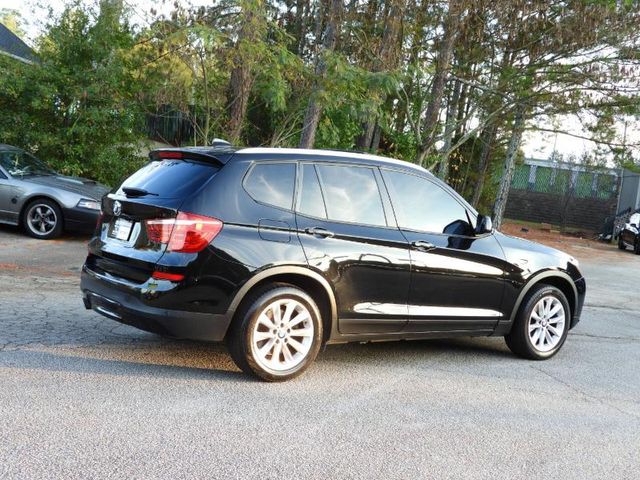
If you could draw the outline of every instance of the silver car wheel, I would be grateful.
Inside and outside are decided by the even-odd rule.
[[[251,346],[253,356],[257,363],[267,371],[284,372],[292,369],[298,366],[304,361],[312,347],[314,336],[314,327],[310,312],[303,304],[293,299],[279,299],[266,306],[260,313],[252,331]]]
[[[46,235],[55,229],[58,221],[55,211],[49,206],[45,204],[34,204],[29,210],[27,214],[27,226],[35,235],[42,236]]]
[[[558,345],[562,338],[566,327],[565,316],[565,310],[561,301],[556,296],[548,295],[543,297],[537,302],[532,311],[529,320],[528,332],[531,345],[537,350],[541,352],[547,352],[552,350]]]

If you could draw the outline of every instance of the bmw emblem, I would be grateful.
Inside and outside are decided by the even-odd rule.
[[[115,201],[113,205],[113,215],[116,216],[120,216],[120,215],[122,211],[122,206],[120,202],[119,201]]]

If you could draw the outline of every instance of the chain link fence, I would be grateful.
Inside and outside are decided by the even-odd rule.
[[[614,170],[590,169],[582,165],[564,164],[554,164],[546,165],[541,161],[525,161],[525,163],[517,165],[515,169],[507,206],[506,216],[512,219],[546,223],[564,228],[569,227],[587,231],[600,232],[606,220],[616,213],[617,202],[619,193],[619,179]]]
[[[563,168],[557,168],[526,164],[516,165],[511,188],[517,190],[524,190],[564,196],[570,195],[577,198],[594,198],[607,199],[616,198],[618,191],[617,176],[605,171],[571,170]]]

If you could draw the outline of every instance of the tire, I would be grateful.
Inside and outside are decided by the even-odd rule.
[[[289,380],[303,373],[315,359],[320,349],[322,338],[322,322],[318,307],[314,301],[308,294],[296,287],[281,283],[274,283],[258,290],[243,302],[237,313],[227,338],[227,345],[232,359],[241,370],[262,380],[272,382]],[[272,321],[280,315],[279,325]],[[287,320],[294,323],[288,329]]]
[[[542,284],[534,288],[526,297],[516,317],[510,333],[504,337],[508,347],[515,354],[526,359],[539,360],[544,360],[552,357],[562,348],[567,336],[571,318],[571,311],[565,295],[558,288]],[[561,309],[552,314],[556,308]]]
[[[27,234],[34,238],[47,240],[59,237],[63,229],[63,218],[61,209],[56,202],[48,199],[36,199],[28,204],[24,210],[22,221],[23,228]]]
[[[620,233],[618,237],[618,248],[621,250],[626,250],[626,246],[622,238],[622,234]]]
[[[640,238],[636,237],[636,239],[634,243],[634,248],[633,250],[636,255],[640,255]]]

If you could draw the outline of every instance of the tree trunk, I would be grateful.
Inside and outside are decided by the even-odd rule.
[[[376,124],[374,129],[374,133],[372,139],[370,151],[375,152],[378,150],[381,138],[382,132],[382,127],[378,124]]]
[[[231,74],[227,102],[229,114],[228,129],[229,140],[232,144],[237,143],[241,135],[253,82],[252,67],[253,60],[247,53],[248,47],[259,41],[262,29],[261,21],[264,16],[263,9],[265,4],[259,0],[257,9],[251,6],[243,5],[243,12],[244,16],[235,47],[234,64]]]
[[[322,80],[325,76],[327,71],[326,55],[334,50],[339,34],[340,21],[342,16],[343,0],[331,0],[330,9],[323,37],[322,49],[318,54],[315,71],[316,79],[313,91],[310,98],[304,118],[301,137],[299,146],[302,148],[312,148],[315,141],[315,137],[322,109],[319,97],[322,89]]]
[[[309,0],[296,0],[295,30],[296,50],[299,56],[303,57],[306,44],[306,26],[305,19],[308,13],[309,7]]]
[[[473,207],[477,207],[482,195],[486,175],[493,146],[497,132],[497,123],[493,121],[485,127],[481,136],[482,142],[482,148],[478,170],[479,175],[475,184],[472,202]]]
[[[415,66],[418,62],[419,55],[421,51],[421,46],[425,33],[426,15],[422,6],[418,7],[416,0],[409,0],[407,11],[415,11],[415,17],[414,24],[411,30],[411,43],[408,56],[407,66]],[[407,103],[407,99],[413,98],[414,83],[414,79],[408,71],[405,77],[403,89],[407,96],[400,96],[396,105],[396,110],[395,129],[397,133],[403,133],[406,125],[410,107]]]
[[[460,81],[456,81],[453,90],[451,97],[447,105],[447,111],[444,136],[444,143],[439,166],[438,175],[442,180],[446,182],[449,171],[449,154],[456,125],[454,117],[456,113],[456,109],[460,95],[461,85]]]
[[[455,189],[461,193],[466,193],[469,176],[471,165],[473,163],[471,158],[467,159],[464,174],[462,179],[458,183],[461,187]],[[475,145],[478,138],[474,138],[472,144],[471,150],[475,152]]]
[[[460,22],[461,10],[460,12],[461,2],[458,0],[449,0],[448,5],[448,11],[444,26],[444,32],[442,41],[437,57],[434,76],[431,91],[431,98],[426,111],[423,129],[423,137],[417,158],[417,163],[422,166],[427,155],[433,147],[435,136],[435,132],[441,106],[444,90],[453,50],[456,34]]]
[[[233,144],[237,143],[240,137],[247,108],[252,82],[252,80],[248,66],[241,65],[232,69],[230,85],[229,120],[228,127],[229,141]]]
[[[504,166],[500,184],[494,206],[493,211],[493,223],[496,228],[500,228],[503,218],[514,173],[516,156],[520,145],[525,122],[525,107],[523,103],[519,103],[516,108],[515,117],[511,136],[508,147]]]
[[[461,88],[460,95],[458,100],[456,120],[456,126],[454,136],[457,138],[463,135],[464,127],[466,122],[462,122],[466,118],[467,108],[467,99],[468,85],[464,83]]]
[[[203,91],[205,103],[205,124],[203,134],[202,145],[209,145],[209,137],[211,125],[211,114],[210,97],[208,85],[208,81],[207,66],[205,61],[204,52],[199,50],[198,55],[202,72]]]
[[[373,68],[373,72],[389,71],[395,69],[399,62],[399,55],[398,50],[401,28],[401,22],[403,17],[406,4],[406,0],[392,0],[385,19],[383,33]],[[376,115],[373,115],[363,123],[363,131],[356,141],[356,148],[369,151],[377,149],[377,143],[374,138],[378,128]],[[382,103],[386,102],[386,98],[382,98]]]
[[[376,125],[376,121],[377,117],[372,115],[369,119],[362,124],[362,131],[361,135],[357,137],[356,142],[356,149],[364,151],[369,151],[371,148],[372,141]]]

